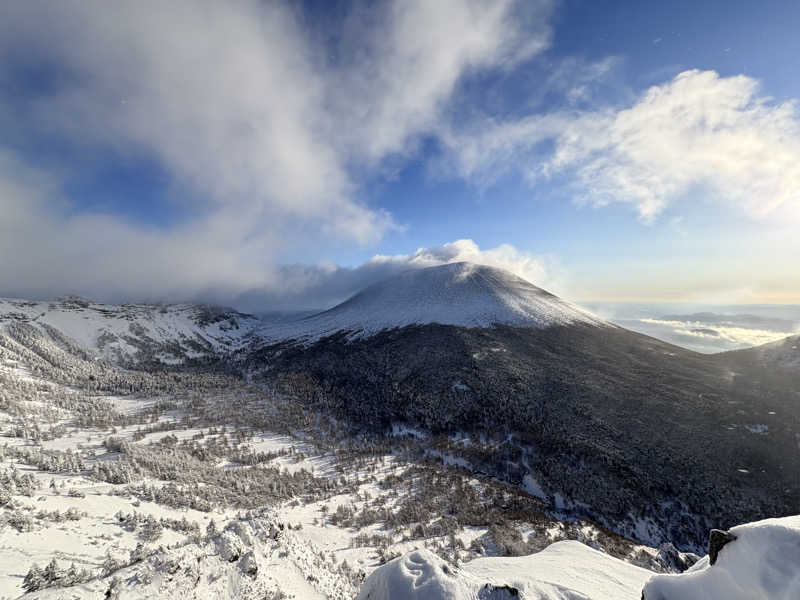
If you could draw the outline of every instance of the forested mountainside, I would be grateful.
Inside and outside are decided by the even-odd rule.
[[[513,440],[513,448],[501,444],[495,457],[483,459],[476,466],[521,485],[528,475],[540,482],[549,498],[570,498],[570,506],[642,535],[650,525],[664,536],[694,547],[701,543],[711,522],[726,526],[772,514],[790,514],[800,510],[800,455],[796,452],[800,427],[797,377],[748,363],[746,368],[731,357],[701,355],[622,329],[581,325],[544,328],[474,328],[428,325],[386,331],[365,339],[349,340],[340,334],[311,345],[275,344],[249,356],[248,368],[306,398],[309,406],[324,409],[378,433],[398,422],[435,433],[480,435]]]
[[[386,432],[398,423],[434,434],[480,436],[510,441],[473,465],[520,486],[532,478],[550,502],[565,509],[592,514],[624,532],[657,541],[671,539],[699,549],[710,523],[727,526],[768,516],[800,512],[800,455],[796,452],[800,431],[800,376],[790,360],[797,348],[792,339],[753,350],[704,356],[613,325],[569,307],[551,295],[491,268],[462,265],[425,269],[373,286],[332,310],[266,331],[260,348],[249,347],[239,355],[245,372],[297,393],[308,404],[375,433]],[[407,318],[396,320],[394,307],[383,316],[380,308],[394,306],[399,289],[406,289]],[[432,305],[437,316],[453,298],[453,315],[424,322],[420,306]],[[496,322],[485,314],[513,314],[518,318]],[[526,308],[514,314],[514,305]]]

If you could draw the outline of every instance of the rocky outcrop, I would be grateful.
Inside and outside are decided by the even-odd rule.
[[[800,598],[800,579],[797,575],[800,562],[800,516],[789,517],[759,521],[733,527],[730,531],[712,530],[709,536],[708,556],[704,557],[686,573],[677,575],[656,575],[643,587],[642,600],[750,600],[754,599],[785,600]]]
[[[712,529],[709,534],[708,547],[708,553],[710,565],[714,565],[716,562],[720,551],[729,543],[737,539],[737,536],[727,531],[716,529]]]

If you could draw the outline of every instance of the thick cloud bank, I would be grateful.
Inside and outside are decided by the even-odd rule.
[[[374,243],[397,225],[390,214],[366,201],[359,192],[363,173],[374,173],[387,158],[414,154],[418,139],[446,117],[447,105],[462,78],[491,69],[508,69],[542,51],[549,43],[550,2],[460,0],[356,3],[331,14],[332,23],[316,23],[296,5],[279,1],[59,2],[5,2],[0,9],[0,279],[4,295],[43,296],[67,293],[122,299],[216,297],[229,300],[255,287],[280,289],[284,278],[275,265],[311,236],[318,244]],[[177,223],[143,223],[115,211],[113,197],[86,207],[70,187],[77,176],[88,177],[109,165],[151,160],[164,173],[166,190],[158,208],[175,210]]]
[[[624,304],[595,304],[589,303],[588,307],[604,317],[627,328],[700,352],[711,353],[744,348],[773,342],[800,332],[800,305],[742,305],[734,306],[714,305]]]

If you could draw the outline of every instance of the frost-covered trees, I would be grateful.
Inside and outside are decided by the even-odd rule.
[[[109,549],[101,566],[101,573],[104,578],[112,574],[122,567],[125,564],[112,555]]]
[[[65,570],[60,568],[56,559],[54,557],[42,571],[35,562],[31,567],[23,580],[22,587],[27,592],[31,592],[51,587],[66,587],[89,580],[92,575],[85,569],[79,570],[74,562]]]
[[[22,587],[26,592],[30,592],[39,590],[46,586],[46,582],[43,571],[39,567],[38,565],[34,563],[25,576],[23,580]]]
[[[164,528],[162,524],[152,515],[148,515],[148,516],[141,525],[138,532],[141,539],[145,542],[154,542],[161,536]]]
[[[49,564],[44,568],[43,576],[47,586],[52,586],[57,584],[61,578],[62,573],[58,566],[57,562],[54,557]]]

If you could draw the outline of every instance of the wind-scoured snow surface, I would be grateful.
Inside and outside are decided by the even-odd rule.
[[[611,557],[576,541],[563,541],[552,544],[541,552],[528,556],[479,558],[455,568],[427,550],[416,550],[399,557],[373,572],[366,580],[357,600],[501,600],[521,597],[542,600],[640,600],[643,585],[652,576],[652,572]]]
[[[150,359],[169,364],[178,364],[189,358],[195,358],[240,348],[260,323],[257,318],[226,309],[191,304],[161,305],[132,304],[114,305],[101,304],[78,298],[69,297],[51,301],[30,301],[11,299],[0,299],[0,333],[7,331],[16,324],[28,324],[48,334],[47,328],[51,328],[99,358],[128,361],[141,358],[144,353]]]
[[[540,328],[578,323],[605,324],[602,320],[566,302],[510,272],[497,268],[465,262],[460,262],[407,272],[369,286],[348,300],[327,311],[289,323],[277,323],[267,326],[261,333],[268,340],[291,339],[313,341],[340,332],[346,332],[353,338],[370,336],[384,330],[431,323],[478,328],[505,325]]]
[[[733,527],[730,532],[738,538],[726,544],[721,550],[714,565],[710,565],[708,557],[704,557],[685,573],[678,575],[655,575],[644,589],[644,600],[797,600],[800,596],[800,515],[766,520]]]

